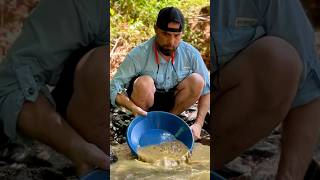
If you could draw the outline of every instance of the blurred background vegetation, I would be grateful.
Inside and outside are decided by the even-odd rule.
[[[128,52],[134,47],[150,38],[154,35],[154,27],[158,13],[163,7],[173,6],[179,8],[185,16],[185,30],[183,40],[191,44],[199,50],[203,56],[204,60],[209,62],[209,51],[210,44],[209,40],[210,34],[210,0],[130,0],[110,0],[110,37],[111,41],[110,45],[111,51],[110,55],[111,59],[111,78],[120,64]]]

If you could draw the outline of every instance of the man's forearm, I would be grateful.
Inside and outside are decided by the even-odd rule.
[[[209,94],[203,95],[201,96],[198,102],[198,110],[197,117],[195,123],[201,125],[201,127],[203,126],[205,117],[209,109],[210,105],[210,93],[207,93]]]
[[[131,111],[136,107],[137,107],[130,99],[129,97],[122,93],[121,94],[117,94],[116,98],[115,100],[117,105],[124,107]]]
[[[48,101],[44,96],[40,95],[35,102],[25,102],[21,111],[19,115],[18,123],[18,127],[19,131],[28,136],[48,145],[53,148],[57,151],[64,154],[72,160],[75,160],[72,152],[76,146],[77,148],[79,144],[83,144],[87,142],[83,139],[80,135],[76,133],[74,129],[70,127],[68,123],[57,113],[52,105]]]
[[[117,95],[115,100],[117,104],[118,105],[122,106],[126,108],[131,111],[133,115],[141,115],[146,116],[147,114],[147,112],[142,109],[135,104],[135,103],[130,100],[131,99],[124,94],[122,93]]]

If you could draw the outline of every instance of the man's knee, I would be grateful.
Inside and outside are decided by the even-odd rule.
[[[97,93],[94,91],[98,88],[105,91],[107,90],[105,88],[107,83],[106,81],[107,79],[106,73],[107,74],[106,70],[107,68],[107,49],[105,46],[101,46],[93,49],[86,54],[86,55],[82,57],[76,68],[75,75],[75,84],[74,82],[75,90],[79,88],[83,90],[87,90],[89,94],[90,92],[94,94]]]
[[[182,88],[188,88],[186,89],[190,90],[190,94],[199,95],[200,95],[203,89],[205,83],[203,78],[200,74],[196,73],[193,73],[187,77],[182,84]],[[178,87],[178,89],[181,88],[181,87]]]
[[[139,76],[134,82],[133,87],[134,91],[138,91],[145,94],[146,93],[150,93],[154,94],[156,90],[154,85],[154,81],[153,81],[152,77],[151,77],[147,75],[142,75],[144,76]]]
[[[251,61],[249,67],[251,74],[249,73],[248,79],[244,79],[244,81],[251,81],[255,84],[256,92],[255,94],[258,95],[261,102],[264,102],[262,106],[265,107],[267,106],[271,109],[269,110],[285,106],[286,107],[290,105],[296,93],[298,86],[302,70],[302,62],[300,58],[298,53],[292,45],[281,39],[276,37],[265,37],[258,40],[254,43],[247,49],[251,49],[249,57]],[[246,83],[246,85],[251,86]]]
[[[281,75],[282,77],[286,77],[291,78],[296,81],[299,79],[302,69],[302,62],[298,53],[294,47],[286,41],[280,38],[271,36],[266,36],[254,42],[251,47],[248,47],[253,49],[251,56],[253,65],[256,65],[255,69],[256,69],[260,72],[264,73],[265,69],[269,71],[268,75],[269,74],[280,73],[275,75]]]
[[[153,79],[149,76],[148,75],[144,75],[139,77],[134,81],[133,87],[133,91],[130,98],[134,103],[140,107],[145,110],[148,110],[154,103],[154,94],[156,90]]]
[[[68,119],[72,118],[75,119],[79,119],[79,116],[85,117],[93,114],[100,119],[105,118],[105,109],[108,104],[107,97],[105,96],[107,89],[107,74],[106,70],[107,68],[106,64],[107,52],[107,48],[103,46],[92,49],[82,57],[80,61],[77,65],[76,70],[74,76],[74,91],[71,99],[68,105],[67,110],[67,115]],[[81,109],[86,109],[85,113],[80,110]],[[89,107],[88,104],[92,104]]]

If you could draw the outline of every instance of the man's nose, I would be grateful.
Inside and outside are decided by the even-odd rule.
[[[175,38],[174,37],[170,37],[169,42],[170,46],[173,47],[175,42]]]

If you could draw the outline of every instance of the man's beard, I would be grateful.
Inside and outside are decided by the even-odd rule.
[[[169,49],[162,46],[160,46],[157,42],[157,48],[162,54],[166,56],[170,56],[176,51],[176,47],[172,48],[174,49]]]

